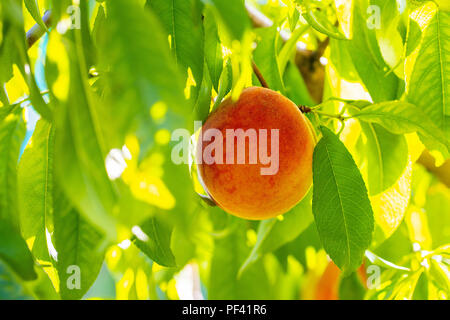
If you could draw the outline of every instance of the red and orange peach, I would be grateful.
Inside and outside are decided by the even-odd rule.
[[[251,87],[244,90],[236,102],[226,99],[208,118],[202,127],[197,146],[197,159],[201,181],[212,199],[226,212],[242,218],[255,220],[266,219],[285,213],[298,203],[306,194],[312,184],[312,159],[315,142],[315,135],[309,121],[292,101],[273,90],[257,87]],[[239,138],[228,134],[239,129],[246,133],[243,140],[245,144],[245,158],[239,156]],[[264,157],[262,146],[264,135],[257,134],[266,131],[267,157]],[[215,161],[205,161],[205,155],[209,151]],[[252,131],[256,133],[258,143],[251,143]],[[228,137],[232,138],[233,146],[227,149],[227,141]],[[210,148],[215,143],[221,144],[224,148]],[[212,136],[209,129],[221,134]],[[268,163],[269,158],[272,163]]]

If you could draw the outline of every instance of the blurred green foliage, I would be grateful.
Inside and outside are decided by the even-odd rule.
[[[402,1],[374,0],[331,1],[301,0],[145,0],[81,0],[74,5],[70,0],[1,0],[0,11],[0,299],[320,299],[322,290],[330,290],[340,299],[450,299],[450,192],[448,186],[416,161],[426,147],[437,160],[437,164],[448,163],[450,102],[450,13],[428,1],[413,6]],[[192,131],[194,120],[204,120],[226,97],[237,98],[244,87],[261,84],[251,70],[254,62],[271,88],[277,90],[299,105],[313,107],[311,118],[320,139],[314,156],[314,185],[308,195],[285,215],[260,222],[241,220],[207,203],[194,166],[173,163],[171,133],[183,127]],[[326,267],[334,263],[342,269],[334,280],[324,281]],[[39,43],[29,48],[26,39],[40,32]],[[323,85],[323,97],[318,101],[313,89]],[[41,19],[46,10],[51,10],[51,22]]]

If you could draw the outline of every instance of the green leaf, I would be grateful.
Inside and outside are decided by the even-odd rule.
[[[81,39],[82,46],[84,54],[86,66],[88,70],[97,63],[97,52],[95,49],[93,41],[91,34],[90,21],[90,6],[88,1],[82,1],[79,3],[80,15],[79,19]]]
[[[219,83],[219,90],[214,104],[211,110],[211,112],[215,110],[220,104],[224,98],[230,91],[232,87],[232,82],[233,74],[230,60],[228,60],[221,75]]]
[[[30,99],[33,106],[40,115],[47,119],[52,119],[52,113],[49,107],[45,102],[42,97],[31,68],[31,63],[27,53],[26,38],[21,7],[22,1],[14,0],[4,0],[1,5],[1,20],[6,27],[2,28],[2,42],[0,48],[0,59],[2,63],[0,67],[0,83],[7,82],[12,76],[12,64],[15,63],[20,71],[30,91]]]
[[[105,163],[106,156],[109,151],[107,138],[102,126],[100,111],[104,106],[99,102],[86,82],[87,72],[84,58],[81,51],[75,48],[81,45],[80,37],[76,35],[77,43],[68,37],[65,43],[70,62],[70,86],[67,101],[61,103],[57,106],[55,146],[55,173],[60,186],[64,189],[67,196],[85,218],[99,228],[112,240],[116,237],[115,221],[111,213],[117,200],[117,194],[106,172]]]
[[[47,273],[41,268],[37,268],[37,279],[32,281],[26,281],[19,278],[0,260],[0,300],[29,300],[33,299],[48,300],[57,300],[59,297]]]
[[[429,260],[430,262],[430,267],[428,271],[429,273],[428,274],[434,285],[438,288],[444,292],[449,293],[450,291],[450,270],[448,266],[443,263],[438,261],[433,257]]]
[[[206,71],[203,75],[204,77],[202,81],[200,89],[198,95],[197,100],[194,107],[194,116],[195,120],[204,121],[208,115],[210,110],[211,104],[211,93],[213,85],[210,78],[210,74]]]
[[[13,77],[13,70],[12,66],[16,59],[15,37],[19,37],[20,32],[19,29],[23,23],[19,1],[9,0],[0,2],[0,15],[2,23],[0,49],[0,61],[3,61],[0,65],[0,82],[2,85]],[[9,28],[2,27],[5,24],[10,24]]]
[[[6,219],[0,218],[0,259],[4,261],[24,280],[34,280],[37,276],[34,269],[34,262],[31,254],[24,240],[21,236],[19,230]]]
[[[219,89],[219,82],[220,78],[223,68],[222,47],[221,46],[214,14],[211,8],[207,7],[206,6],[204,14],[205,43],[205,57],[208,68],[210,75],[210,77],[216,91],[217,93]]]
[[[253,54],[254,61],[260,70],[264,78],[267,82],[270,88],[277,91],[284,92],[284,85],[281,76],[277,55],[277,44],[279,37],[279,33],[275,25],[268,28],[260,28],[255,30],[257,37],[257,46]]]
[[[366,291],[362,282],[359,278],[357,272],[352,272],[349,276],[340,278],[339,287],[338,293],[339,295],[339,300],[363,300]]]
[[[364,253],[371,241],[374,224],[373,214],[365,185],[360,173],[351,155],[340,140],[331,130],[322,126],[321,129],[323,136],[315,148],[313,156],[313,198],[312,207],[317,227],[323,246],[338,267],[348,274],[360,266]]]
[[[447,154],[449,146],[448,141],[442,132],[421,109],[410,103],[401,101],[390,101],[372,105],[364,108],[352,116],[366,122],[376,123],[381,125],[387,130],[395,134],[401,134],[414,132],[418,132],[425,145],[432,150],[436,148]]]
[[[138,231],[134,231],[134,235],[132,239],[136,246],[150,258],[160,265],[167,267],[176,267],[175,258],[170,247],[172,228],[168,226],[165,222],[160,219],[153,217],[143,223]]]
[[[385,0],[370,0],[371,5],[376,6],[380,9],[379,11],[380,15],[379,19],[380,25],[376,25],[375,28],[376,36],[382,57],[393,71],[401,78],[403,78],[403,66],[400,62],[404,60],[404,52],[403,39],[398,28],[401,17],[398,10],[399,6],[395,1]],[[370,13],[374,16],[378,14],[377,10]]]
[[[19,224],[18,218],[17,177],[16,168],[19,156],[20,147],[25,134],[25,126],[21,114],[21,108],[17,106],[13,109],[10,109],[10,113],[1,118],[0,127],[0,153],[2,156],[0,160],[0,217],[1,218],[11,221],[17,228]]]
[[[328,17],[328,9],[330,9],[330,6],[326,7],[320,7],[316,6],[317,2],[314,2],[310,0],[296,0],[302,5],[301,10],[303,18],[316,30],[327,35],[332,38],[339,39],[347,39],[345,35],[342,31],[331,22]],[[331,11],[334,13],[334,4]]]
[[[373,264],[379,265],[383,267],[392,268],[399,270],[403,269],[405,271],[409,270],[399,265],[404,263],[402,260],[404,256],[412,253],[411,241],[409,237],[408,232],[405,221],[403,221],[390,237],[376,247],[374,253],[379,257],[373,257],[370,253],[366,252],[366,256],[370,261]],[[398,266],[393,265],[387,261],[391,261],[394,263],[399,264]],[[385,259],[379,258],[381,257]]]
[[[40,27],[45,30],[48,31],[47,27],[43,21],[40,13],[39,6],[37,0],[24,0],[24,3],[28,11],[33,18]]]
[[[55,179],[54,172],[54,155],[55,131],[53,126],[45,120],[39,120],[32,138],[32,143],[25,151],[21,159],[19,170],[21,205],[21,211],[22,232],[26,238],[34,239],[32,246],[33,255],[40,261],[47,261],[55,265],[59,278],[60,294],[63,299],[79,299],[84,295],[95,280],[103,259],[102,249],[98,248],[102,243],[102,235],[84,219],[80,215],[66,198]],[[72,271],[68,270],[69,266],[78,266],[81,272],[80,289],[69,287],[67,283]],[[51,234],[53,238],[54,248],[46,248]],[[51,252],[52,260],[49,255],[49,249],[57,250]]]
[[[420,43],[422,35],[422,32],[418,23],[413,20],[414,19],[409,19],[409,30],[407,34],[406,45],[406,56],[409,56],[417,47]]]
[[[184,83],[169,49],[167,34],[160,24],[157,18],[151,10],[143,10],[136,1],[117,0],[106,2],[107,18],[102,31],[101,42],[98,46],[101,69],[110,70],[105,77],[107,88],[105,94],[110,109],[105,114],[108,124],[108,135],[115,147],[122,148],[124,137],[138,120],[149,123],[149,108],[157,102],[162,101],[171,109],[187,116],[192,110],[183,95]]]
[[[317,229],[315,223],[313,222],[295,239],[292,241],[287,243],[275,251],[274,254],[279,259],[282,264],[287,264],[288,256],[292,256],[305,267],[307,267],[307,256],[308,247],[313,248],[316,252],[323,249]]]
[[[422,272],[416,284],[413,295],[413,300],[428,300],[428,278],[426,273]]]
[[[424,32],[422,43],[410,77],[407,93],[407,100],[415,105],[428,115],[431,120],[443,131],[448,140],[450,137],[450,12],[438,10],[437,11]]]
[[[370,29],[367,24],[369,17],[367,10],[369,4],[369,0],[355,0],[353,12],[353,30],[355,30],[352,39],[342,43],[343,46],[346,46],[359,77],[370,94],[374,102],[378,102],[392,100],[397,97],[398,87],[401,82],[393,73],[387,74],[389,67],[386,63],[383,58],[377,41],[375,28]]]
[[[244,221],[236,221],[237,226],[232,233],[225,237],[216,239],[214,245],[214,252],[212,258],[209,279],[208,299],[216,300],[219,299],[269,299],[274,295],[269,284],[264,266],[261,261],[257,262],[238,278],[238,271],[248,253],[250,248],[246,245],[246,238],[245,234]]]
[[[290,37],[283,46],[278,56],[278,61],[280,73],[283,74],[289,61],[290,60],[297,49],[297,44],[301,36],[308,30],[309,26],[310,25],[305,25],[298,28],[293,31]],[[296,12],[298,12],[297,9]]]
[[[31,139],[32,143],[26,148],[21,158],[18,169],[18,178],[20,209],[21,231],[24,239],[33,239],[31,249],[34,257],[42,261],[50,261],[49,251],[48,253],[46,231],[51,234],[53,231],[52,219],[53,211],[53,169],[54,147],[54,129],[50,123],[43,119],[37,122],[36,128]]]
[[[347,80],[352,82],[359,81],[358,74],[354,65],[352,59],[348,59],[350,54],[348,50],[349,46],[345,42],[334,39],[330,39],[330,60],[333,65],[341,77]]]
[[[396,182],[406,167],[408,158],[408,147],[404,136],[393,134],[377,124],[372,124],[361,122],[361,126],[367,141],[365,146],[368,163],[367,174],[368,172],[368,187],[369,195],[376,195],[386,190]]]
[[[0,193],[0,259],[4,261],[24,280],[34,280],[37,276],[34,270],[34,262],[26,243],[20,234],[19,223],[19,218],[17,180],[17,174],[16,169],[20,148],[25,132],[25,128],[20,108],[16,108],[13,112],[0,121],[0,155]]]
[[[218,13],[226,25],[232,36],[237,40],[241,40],[245,32],[250,26],[250,20],[246,11],[245,6],[244,0],[211,0],[217,9]]]
[[[312,192],[310,191],[301,202],[288,212],[283,215],[282,221],[277,218],[268,219],[260,222],[257,234],[257,242],[239,271],[241,275],[249,266],[255,262],[265,254],[272,252],[287,243],[293,240],[309,226],[313,220],[311,205]]]
[[[50,0],[51,2],[52,17],[53,21],[60,21],[61,17],[67,14],[67,10],[70,5],[73,5],[73,2],[70,0]]]
[[[283,78],[284,84],[285,84],[286,96],[291,100],[298,105],[314,106],[316,104],[311,97],[307,87],[303,78],[300,72],[294,63],[289,63],[286,68]]]
[[[102,102],[103,106],[99,106],[103,120],[99,125],[105,133],[109,147],[122,149],[126,136],[131,133],[138,139],[138,154],[133,154],[138,166],[146,162],[156,166],[157,170],[150,170],[157,172],[155,178],[169,190],[163,192],[168,194],[166,202],[162,196],[158,198],[147,189],[148,197],[153,197],[152,205],[157,208],[158,204],[155,198],[165,202],[166,208],[174,220],[184,217],[186,209],[190,207],[189,189],[178,187],[184,183],[190,183],[188,167],[174,164],[171,160],[171,151],[174,143],[160,143],[153,138],[159,130],[166,131],[187,127],[187,120],[192,118],[192,104],[183,97],[184,84],[175,60],[169,49],[167,33],[161,25],[153,10],[143,10],[137,1],[116,0],[106,3],[107,18],[102,30],[103,34],[99,46],[102,69],[110,71],[104,74],[105,93]],[[148,174],[139,172],[126,183],[136,197],[139,184],[147,179]],[[145,196],[141,193],[137,200],[146,201]],[[122,209],[119,217],[128,213]],[[147,212],[141,221],[148,217]],[[121,192],[119,200],[124,198]],[[112,33],[116,37],[109,37]]]
[[[32,297],[27,291],[8,269],[0,260],[0,300],[25,300],[32,299]]]
[[[103,240],[102,234],[76,211],[67,200],[62,193],[58,191],[54,196],[54,229],[53,238],[54,244],[57,254],[56,268],[59,276],[59,291],[62,299],[81,299],[94,282],[101,268],[104,257],[105,246],[106,244]]]
[[[376,225],[372,242],[372,246],[377,246],[391,236],[400,225],[403,220],[408,207],[411,195],[412,167],[412,162],[408,158],[406,167],[399,179],[387,190],[375,196],[371,197],[372,208],[373,208]]]
[[[289,8],[288,19],[289,27],[292,33],[295,29],[295,27],[296,27],[300,17],[300,13],[297,9],[294,3],[291,2],[290,6],[288,3]]]
[[[426,201],[424,209],[427,211],[428,224],[431,235],[433,246],[433,248],[450,243],[450,215],[442,208],[450,208],[450,193],[448,187],[438,184],[431,187],[426,194]]]
[[[106,15],[104,6],[100,4],[98,4],[98,8],[97,13],[92,30],[92,37],[95,44],[97,46],[102,42],[100,41],[105,41],[104,40],[100,38],[106,34],[101,30],[104,28],[106,20]]]
[[[194,15],[194,0],[151,0],[148,5],[154,12],[157,17],[161,20],[162,24],[166,31],[170,35],[171,47],[174,53],[176,62],[183,70],[185,77],[188,75],[187,71],[190,67],[198,87],[203,79],[203,49],[204,43],[200,12],[196,15]]]

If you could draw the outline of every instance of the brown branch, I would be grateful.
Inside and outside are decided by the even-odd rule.
[[[26,40],[28,48],[32,47],[41,37],[45,34],[46,30],[42,28],[39,24],[36,23],[26,34]],[[51,10],[47,10],[44,14],[43,18],[42,18],[44,23],[47,27],[48,28],[50,27],[52,23],[51,14]]]
[[[420,164],[424,167],[444,184],[450,188],[450,159],[445,161],[441,166],[437,167],[435,164],[435,158],[428,152],[430,151],[425,150],[416,162]]]
[[[265,80],[261,72],[253,60],[252,61],[252,65],[253,71],[261,84],[261,86],[265,88],[269,88],[269,86],[268,84]]]
[[[317,50],[312,54],[314,55],[316,59],[320,59],[324,54],[325,51],[329,44],[330,38],[328,37],[318,43],[318,45]]]
[[[304,105],[298,105],[299,110],[303,113],[308,113],[312,111],[313,110],[309,107]]]

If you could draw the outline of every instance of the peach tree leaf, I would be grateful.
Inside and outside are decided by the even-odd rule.
[[[407,163],[408,153],[408,149],[405,136],[393,134],[377,124],[373,124],[361,122],[361,127],[367,139],[366,145],[366,150],[368,170],[368,187],[369,195],[375,195],[384,191],[393,185],[401,175]]]
[[[450,144],[444,134],[422,110],[416,106],[410,103],[402,101],[388,101],[368,106],[351,116],[363,121],[379,124],[389,131],[395,134],[402,134],[406,133],[417,132],[422,141],[430,150],[437,149],[447,155]]]
[[[315,5],[320,2],[312,3],[314,2],[310,0],[297,0],[302,7],[302,15],[305,20],[316,30],[322,33],[327,35],[332,38],[339,39],[347,39],[344,33],[329,20],[328,15],[328,11],[326,8],[318,7]],[[334,5],[332,11],[334,11]]]
[[[54,229],[53,238],[55,249],[57,253],[57,260],[55,263],[59,278],[59,291],[62,299],[81,299],[95,281],[100,271],[104,257],[105,245],[104,239],[102,233],[81,215],[68,201],[58,187],[54,195]]]
[[[220,78],[223,68],[223,63],[222,50],[218,33],[217,24],[213,13],[211,8],[206,7],[204,13],[205,44],[205,58],[208,68],[210,75],[210,77],[216,91],[217,93],[219,89],[219,82]]]
[[[171,47],[174,54],[176,63],[183,69],[183,73],[187,77],[187,71],[190,67],[198,88],[203,78],[203,55],[204,42],[200,11],[195,10],[195,1],[191,0],[152,0],[146,4],[155,14],[161,22],[168,35],[170,35]]]
[[[33,244],[31,248],[34,257],[42,261],[50,261],[50,258],[47,246],[46,228],[50,234],[53,232],[52,218],[53,212],[53,171],[54,149],[54,128],[48,121],[42,119],[37,122],[35,130],[32,137],[32,143],[28,145],[23,154],[19,163],[18,170],[18,183],[19,189],[20,211],[21,231],[25,239],[34,238]]]
[[[402,81],[396,77],[393,73],[385,74],[389,71],[389,67],[385,62],[381,53],[379,45],[376,38],[376,28],[368,28],[369,14],[366,12],[369,5],[369,0],[354,0],[353,17],[353,38],[342,42],[341,46],[345,46],[348,52],[359,77],[370,94],[374,102],[388,101],[396,98]]]
[[[209,278],[209,282],[208,299],[256,299],[269,298],[273,296],[273,290],[271,290],[271,285],[267,278],[267,273],[262,260],[258,261],[239,277],[238,274],[240,267],[249,253],[249,249],[246,243],[246,235],[244,225],[245,221],[233,218],[236,222],[237,226],[233,231],[225,237],[215,239],[214,246],[214,252],[211,261],[211,266]]]
[[[132,240],[139,249],[143,252],[151,259],[162,266],[169,267],[176,267],[175,258],[170,247],[172,228],[163,221],[157,218],[153,217],[143,223],[137,233],[135,230]]]
[[[152,10],[145,10],[135,1],[117,0],[106,2],[107,17],[97,36],[100,40],[98,45],[100,68],[111,71],[104,76],[105,86],[105,99],[110,106],[105,112],[105,116],[109,125],[104,127],[109,128],[108,135],[114,142],[116,148],[121,148],[125,137],[129,130],[141,122],[150,123],[149,109],[156,103],[162,101],[170,110],[186,116],[193,110],[183,95],[184,83],[169,48],[167,33]],[[155,128],[146,128],[150,130]]]
[[[19,184],[21,207],[21,224],[22,232],[26,238],[34,238],[32,250],[34,257],[40,261],[51,263],[56,269],[59,279],[59,293],[62,299],[80,299],[87,291],[97,277],[103,258],[103,251],[101,247],[103,237],[99,231],[84,219],[67,199],[55,178],[54,171],[55,133],[54,126],[42,118],[37,124],[32,137],[33,143],[25,150],[19,165]],[[82,275],[79,280],[80,287],[69,287],[68,281],[72,273],[67,271],[70,266],[78,266]],[[50,238],[54,247],[48,246]]]
[[[25,241],[21,236],[19,226],[19,213],[17,191],[17,172],[16,168],[21,144],[25,134],[25,126],[21,114],[21,109],[17,108],[8,115],[1,118],[0,127],[0,166],[0,259],[4,261],[24,280],[31,280],[36,279],[37,275],[34,269],[34,261]]]
[[[285,91],[283,82],[280,71],[279,63],[277,57],[277,43],[279,39],[279,36],[276,25],[268,28],[260,28],[254,31],[257,35],[257,46],[253,54],[254,60],[271,89],[283,92]]]
[[[255,262],[265,254],[276,250],[285,244],[295,239],[312,223],[313,219],[311,208],[311,204],[312,192],[310,191],[303,200],[288,212],[283,215],[283,219],[273,218],[262,221],[259,225],[257,233],[257,241],[255,245],[239,271],[241,275],[249,266]]]
[[[407,96],[407,100],[415,105],[426,113],[436,126],[443,131],[447,139],[450,139],[450,12],[438,10],[423,33],[423,39],[409,82],[409,86]]]
[[[212,0],[212,2],[216,8],[219,14],[222,19],[233,37],[238,40],[242,39],[245,32],[250,26],[250,20],[246,11],[245,6],[245,0]]]
[[[312,208],[317,228],[323,247],[338,267],[346,273],[350,273],[360,266],[365,251],[370,244],[374,227],[374,220],[373,213],[364,182],[360,173],[350,153],[336,135],[329,129],[322,126],[321,131],[323,136],[315,148],[313,156],[313,197]]]
[[[24,0],[24,3],[28,11],[35,21],[42,29],[47,30],[48,30],[46,25],[45,24],[42,19],[39,7],[37,0]]]

